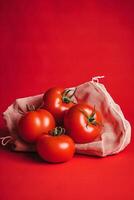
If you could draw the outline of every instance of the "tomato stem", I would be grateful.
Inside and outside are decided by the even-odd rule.
[[[69,97],[68,93],[73,90],[67,89],[69,90],[64,90],[62,94],[62,100],[63,102],[68,104],[69,103],[71,102],[75,104],[75,102],[71,99],[74,95],[77,89],[76,87],[75,89],[71,95]]]
[[[95,122],[95,118],[94,117],[96,113],[95,106],[94,107],[93,112],[91,114],[88,118],[89,123],[91,123]]]
[[[75,88],[75,89],[71,95],[68,97],[71,98],[75,95],[77,88]],[[70,89],[70,91],[71,91],[71,90]]]
[[[65,128],[61,127],[57,127],[55,128],[49,132],[50,134],[50,135],[54,136],[58,136],[64,134],[65,134]]]
[[[95,125],[93,126],[101,125],[101,123],[100,123],[95,120],[95,116],[96,112],[95,105],[94,108],[91,114],[89,116],[84,110],[80,110],[80,112],[84,113],[83,114],[87,119],[87,123],[86,127],[90,124]]]
[[[71,100],[69,97],[65,96],[63,96],[62,99],[63,102],[68,104],[69,102],[70,104]]]
[[[67,96],[67,94],[72,90],[68,89],[66,90],[64,90],[62,94],[62,96]]]

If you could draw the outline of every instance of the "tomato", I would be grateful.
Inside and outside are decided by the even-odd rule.
[[[65,162],[70,160],[73,156],[75,151],[75,145],[72,139],[68,136],[63,134],[61,135],[58,134],[52,135],[51,134],[47,135],[43,134],[38,140],[36,145],[37,151],[41,158],[46,161],[48,162],[55,163]]]
[[[71,90],[65,90],[61,88],[55,87],[56,88],[51,88],[47,91],[45,93],[43,98],[44,106],[45,109],[52,113],[56,120],[58,124],[62,124],[63,120],[63,119],[65,112],[66,111],[70,108],[75,105],[72,99],[72,98],[74,95],[75,91],[72,92],[74,93],[69,96],[70,91],[73,91]]]
[[[54,118],[51,113],[44,109],[40,109],[36,111],[31,111],[26,113],[20,120],[18,124],[18,133],[21,138],[25,141],[30,143],[34,143],[43,132],[47,133],[46,134],[55,127],[55,122]]]
[[[101,116],[99,112],[95,110],[96,109],[91,106],[86,104],[78,104],[73,107],[65,114],[64,121],[64,126],[68,135],[77,143],[86,143],[94,141],[96,138],[100,136],[102,127]]]

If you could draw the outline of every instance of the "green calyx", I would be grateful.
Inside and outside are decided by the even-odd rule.
[[[65,96],[63,96],[62,99],[63,102],[68,104],[69,102],[70,104],[71,100],[69,97]]]
[[[65,129],[62,127],[57,127],[55,128],[51,131],[49,133],[50,135],[55,136],[59,136],[63,134],[65,134]]]
[[[90,116],[87,116],[88,120],[88,122],[94,125],[97,125],[97,123],[95,119],[96,110],[95,109],[95,105],[93,111]]]
[[[67,104],[71,102],[75,104],[75,103],[72,99],[72,98],[75,94],[77,87],[70,96],[69,93],[69,92],[73,91],[69,89],[68,90],[64,90],[62,94],[62,101]]]
[[[93,111],[89,116],[84,110],[80,110],[80,112],[84,113],[83,114],[87,119],[87,127],[90,123],[91,124],[95,126],[100,125],[100,123],[96,121],[95,116],[96,112],[95,107],[95,105]]]

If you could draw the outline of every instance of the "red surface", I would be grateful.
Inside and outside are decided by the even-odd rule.
[[[77,1],[73,0],[63,1],[59,0],[41,1],[30,1],[0,0],[0,7],[0,93],[1,97],[0,112],[2,112],[17,98],[37,94],[52,86],[63,86],[67,87],[77,85],[89,80],[92,76],[99,75],[104,75],[107,77],[103,81],[109,91],[114,98],[121,106],[126,118],[130,121],[133,129],[133,111],[134,113],[133,101],[134,95],[133,91],[134,83],[133,79],[134,69],[134,52],[133,48],[134,44],[134,11],[134,1],[116,0],[109,1],[105,0]],[[0,199],[3,200],[15,199],[13,200],[32,199],[44,200],[62,199],[66,200],[97,199],[115,199],[129,200],[134,199],[133,187],[134,175],[134,141],[132,137],[132,142],[123,152],[118,155],[100,159],[83,156],[77,156],[69,162],[62,164],[51,165],[43,162],[33,154],[15,153],[0,149]],[[1,128],[3,123],[1,118]]]

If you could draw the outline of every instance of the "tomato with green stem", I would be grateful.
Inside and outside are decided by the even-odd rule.
[[[48,162],[53,163],[59,163],[69,161],[73,156],[75,152],[75,145],[73,140],[68,136],[64,134],[64,129],[60,127],[56,127],[54,130],[50,131],[50,134],[45,134],[40,137],[37,142],[36,147],[38,153],[42,159]]]
[[[28,109],[28,111],[27,113],[23,113],[23,115],[18,124],[18,135],[25,141],[29,143],[35,143],[37,141],[38,137],[42,135],[44,131],[45,135],[46,134],[55,127],[55,120],[51,113],[44,109],[40,109],[36,110],[33,109],[34,107],[32,106],[32,110]]]
[[[65,112],[70,108],[75,105],[73,98],[75,94],[76,88],[75,90],[69,89],[64,89],[56,87],[52,88],[50,88],[50,89],[46,91],[43,97],[44,108],[50,112],[52,113],[56,120],[58,124],[62,124]]]
[[[64,121],[64,126],[66,130],[66,133],[77,143],[86,143],[94,141],[95,139],[101,135],[102,125],[101,114],[97,111],[96,111],[95,107],[93,107],[87,104],[78,104],[69,109],[69,111],[65,114]]]

